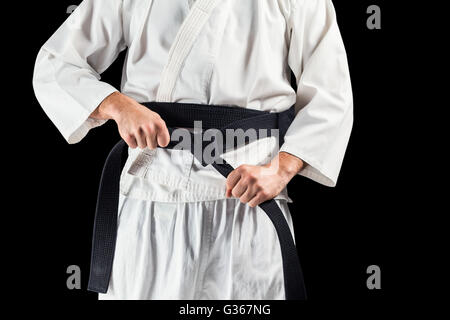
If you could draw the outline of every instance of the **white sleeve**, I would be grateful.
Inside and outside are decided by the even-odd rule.
[[[298,157],[308,164],[300,174],[327,186],[335,187],[352,128],[353,120],[353,99],[346,53],[337,23],[335,11],[331,0],[293,0],[293,6],[289,20],[289,24],[292,32],[291,37],[288,62],[296,77],[298,86],[296,108],[296,117],[286,133],[285,141],[280,150]]]
[[[105,71],[126,47],[123,39],[122,18],[122,0],[84,0],[43,46],[39,52],[36,60],[33,78],[33,85],[36,97],[47,115],[69,143],[76,143],[83,139],[90,129],[106,122],[88,118],[91,114],[105,98],[117,90],[112,86],[100,80],[100,74]]]

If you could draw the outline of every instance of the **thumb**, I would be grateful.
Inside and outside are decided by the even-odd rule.
[[[169,144],[170,140],[170,135],[168,130],[166,126],[164,125],[158,132],[157,137],[157,141],[158,145],[162,147],[166,147]]]

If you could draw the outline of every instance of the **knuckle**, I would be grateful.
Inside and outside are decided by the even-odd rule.
[[[141,132],[142,132],[146,133],[149,129],[149,127],[147,123],[144,123],[140,125],[139,130]]]
[[[252,178],[257,179],[259,176],[258,172],[254,170],[252,170],[249,174]]]
[[[134,127],[131,133],[134,137],[139,137],[141,135],[141,131],[139,127],[136,127],[135,129]]]
[[[146,133],[152,134],[154,131],[154,127],[153,123],[147,123],[145,126]]]
[[[162,128],[166,126],[166,124],[164,120],[160,117],[158,115],[159,119],[158,117],[157,122],[158,127]]]
[[[127,139],[132,139],[133,137],[132,131],[126,130],[122,130],[124,131],[119,131],[124,138]]]

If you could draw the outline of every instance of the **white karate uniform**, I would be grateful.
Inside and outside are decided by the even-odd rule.
[[[163,101],[226,105],[276,112],[283,111],[296,104],[296,117],[287,132],[281,149],[302,159],[308,164],[300,174],[328,186],[335,186],[351,131],[353,118],[352,93],[346,55],[331,0],[84,0],[68,19],[44,45],[38,54],[33,82],[36,95],[43,109],[69,143],[77,143],[93,128],[105,123],[89,117],[103,99],[118,89],[100,80],[100,74],[110,66],[121,51],[127,49],[120,91],[140,102]],[[203,168],[188,151],[158,149],[154,151],[130,150],[130,155],[121,176],[118,228],[116,250],[108,293],[99,295],[99,299],[284,299],[284,287],[280,249],[275,229],[263,211],[225,197],[225,179],[210,166]],[[274,138],[266,138],[229,152],[223,156],[234,168],[244,163],[261,164],[269,162],[277,150]],[[291,217],[287,204],[290,200],[286,189],[276,198],[293,233]],[[290,69],[294,72],[299,87],[296,93],[290,85]]]

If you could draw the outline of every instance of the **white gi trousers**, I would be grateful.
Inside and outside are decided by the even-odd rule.
[[[116,250],[108,293],[98,295],[101,300],[116,299],[285,299],[283,271],[279,241],[271,221],[259,207],[252,208],[236,199],[226,199],[210,201],[168,203],[133,199],[122,195],[120,199],[120,206]],[[277,200],[291,227],[292,225],[286,200]]]

